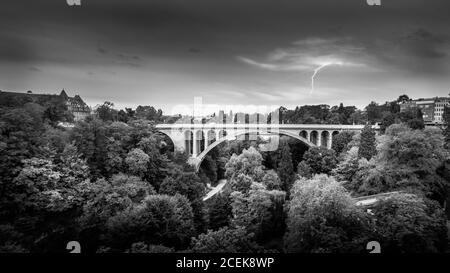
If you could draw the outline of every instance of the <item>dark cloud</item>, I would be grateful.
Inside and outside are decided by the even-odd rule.
[[[122,53],[118,53],[117,56],[122,59],[131,60],[140,60],[140,57],[135,55],[130,55]]]
[[[32,45],[27,40],[20,37],[17,37],[8,33],[1,33],[0,40],[0,61],[11,62],[21,62],[29,60],[31,61],[36,58],[36,54],[35,50]]]
[[[326,69],[319,79],[335,89],[351,97],[366,87],[378,85],[388,91],[419,78],[431,86],[446,86],[450,68],[448,63],[450,23],[450,0],[408,0],[382,1],[382,7],[369,7],[364,0],[306,0],[302,1],[282,0],[147,0],[84,0],[81,7],[68,7],[64,0],[4,0],[0,10],[0,71],[11,71],[11,75],[0,74],[0,84],[8,76],[8,82],[15,90],[34,84],[23,80],[39,79],[45,85],[36,87],[41,89],[70,81],[60,78],[56,71],[68,69],[70,73],[90,74],[89,81],[73,80],[78,89],[99,92],[95,97],[101,97],[100,87],[110,85],[105,96],[118,95],[123,87],[110,82],[117,79],[140,83],[134,87],[143,93],[157,96],[161,90],[178,90],[185,87],[184,95],[192,97],[205,89],[212,96],[228,92],[236,95],[243,91],[249,94],[260,93],[267,99],[283,98],[279,93],[270,95],[264,90],[281,90],[287,94],[292,89],[309,87],[311,69],[331,60],[342,65]],[[35,67],[42,70],[38,78],[23,78],[29,74],[20,70]],[[173,94],[169,102],[182,97]],[[11,64],[15,64],[17,71],[12,71]],[[107,77],[114,74],[114,80]]]
[[[449,48],[448,41],[444,35],[437,35],[423,28],[420,28],[415,31],[407,35],[402,41],[405,49],[412,55],[423,58],[429,58],[433,59],[438,58],[443,58],[447,56],[447,52],[442,51]]]
[[[108,50],[104,49],[106,48],[100,47],[97,49],[98,52],[104,54],[108,53]]]
[[[425,41],[435,43],[444,43],[446,39],[445,38],[444,36],[438,36],[427,30],[422,28],[420,28],[405,36],[407,37],[404,37],[408,40],[417,41]]]
[[[193,53],[200,53],[203,51],[197,48],[189,48],[188,52]]]

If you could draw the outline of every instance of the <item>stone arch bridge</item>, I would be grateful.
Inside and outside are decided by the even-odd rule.
[[[364,125],[343,125],[321,124],[223,124],[208,123],[204,124],[160,124],[156,125],[156,129],[162,133],[166,134],[173,142],[176,150],[185,151],[190,155],[190,161],[195,167],[198,170],[203,159],[212,149],[223,142],[228,140],[245,139],[245,137],[250,135],[263,136],[286,135],[299,140],[309,146],[320,146],[330,149],[332,145],[332,137],[337,134],[343,131],[349,131],[360,132],[364,127]],[[272,148],[276,150],[278,142],[272,144]],[[379,126],[375,125],[372,127],[379,132]]]

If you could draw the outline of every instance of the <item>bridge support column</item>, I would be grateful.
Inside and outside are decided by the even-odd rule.
[[[322,147],[322,132],[324,131],[317,131],[318,135],[317,133],[317,147]]]
[[[204,144],[204,150],[206,150],[208,146],[208,140],[209,134],[208,136],[208,131],[203,131],[204,140],[203,138]],[[203,151],[198,152],[200,153]]]
[[[198,147],[197,138],[197,133],[198,132],[194,131],[193,136],[193,146],[192,157],[197,157],[197,148],[198,150],[197,145]]]
[[[330,132],[329,130],[328,137],[327,148],[330,149],[331,149],[332,145],[332,131]]]

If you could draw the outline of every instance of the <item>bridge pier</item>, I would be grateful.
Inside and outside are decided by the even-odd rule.
[[[192,156],[193,158],[197,157],[198,146],[197,143],[198,145],[197,137],[197,133],[195,130],[193,133],[193,147]]]
[[[328,144],[327,147],[329,149],[331,149],[332,145],[332,132],[330,133],[329,131],[328,137],[329,139],[327,143]]]
[[[322,132],[324,131],[317,131],[318,135],[317,136],[317,145],[318,147],[322,147]]]
[[[204,130],[203,133],[204,148],[206,151],[206,147],[207,148],[209,143],[208,142],[209,134],[208,136],[208,132],[206,129],[206,133]],[[202,152],[201,150],[200,153]]]

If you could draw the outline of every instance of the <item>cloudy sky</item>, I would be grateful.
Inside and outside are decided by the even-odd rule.
[[[450,92],[450,0],[382,0],[382,6],[368,6],[365,0],[225,0],[82,0],[81,7],[69,7],[65,0],[2,0],[0,11],[0,90],[24,92],[30,90],[36,93],[57,93],[64,88],[69,95],[80,94],[92,107],[105,100],[114,102],[117,107],[144,105],[154,105],[171,114],[176,105],[193,103],[195,97],[202,97],[204,104],[235,105],[283,105],[289,107],[297,105],[325,103],[333,105],[341,102],[362,107],[374,100],[380,102],[394,99],[404,92],[412,97],[443,96]]]

